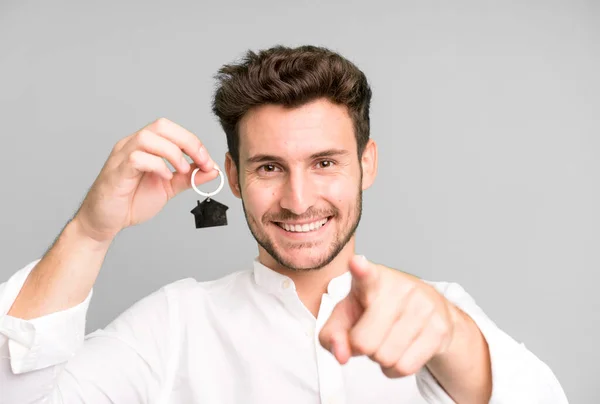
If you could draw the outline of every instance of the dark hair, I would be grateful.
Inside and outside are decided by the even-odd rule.
[[[364,73],[351,62],[337,53],[321,47],[307,45],[294,48],[279,46],[257,52],[248,51],[239,64],[228,64],[221,67],[215,77],[219,82],[214,98],[212,108],[226,134],[229,151],[237,167],[239,167],[239,123],[242,118],[251,108],[266,104],[282,105],[290,108],[297,107],[319,98],[326,98],[336,104],[345,105],[353,122],[359,159],[368,141],[370,132],[369,113],[371,90]]]

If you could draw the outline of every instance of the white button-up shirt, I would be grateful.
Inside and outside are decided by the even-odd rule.
[[[106,327],[85,336],[85,319],[92,291],[82,303],[72,308],[27,321],[6,315],[30,271],[40,260],[35,261],[18,271],[0,287],[0,404],[49,403],[125,403],[188,404],[273,403],[281,404],[454,403],[425,368],[410,377],[388,379],[377,364],[365,356],[351,358],[347,364],[341,365],[319,343],[318,334],[334,307],[350,290],[351,276],[348,272],[332,280],[323,296],[317,319],[303,304],[297,294],[293,280],[266,267],[255,259],[252,269],[233,273],[217,280],[207,282],[185,279],[167,285],[136,303]],[[473,318],[487,340],[490,349],[493,378],[493,403],[503,404],[568,403],[563,390],[550,369],[521,344],[516,342],[494,324],[459,285],[453,283],[429,282],[441,293]]]

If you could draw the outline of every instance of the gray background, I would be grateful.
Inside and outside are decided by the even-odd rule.
[[[214,74],[221,64],[236,60],[247,49],[310,43],[331,47],[359,64],[373,86],[372,135],[380,147],[380,171],[375,185],[365,194],[364,217],[358,232],[358,251],[378,262],[433,280],[459,281],[499,326],[525,344],[554,370],[572,403],[600,403],[597,375],[600,300],[596,293],[598,274],[600,150],[600,8],[598,2],[395,2],[237,1],[219,2],[53,2],[0,1],[0,127],[1,139],[0,282],[44,252],[80,203],[116,141],[163,115],[198,134],[221,167],[226,149],[225,138],[210,110]],[[238,201],[227,188],[216,198],[230,206],[228,227],[196,231],[190,211],[199,197],[192,189],[177,197],[153,220],[121,233],[111,248],[96,285],[88,319],[88,331],[102,327],[132,303],[167,283],[187,276],[206,281],[250,266],[257,251]],[[202,186],[213,190],[217,182]]]

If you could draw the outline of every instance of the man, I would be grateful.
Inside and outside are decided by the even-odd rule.
[[[170,284],[138,302],[105,328],[83,338],[85,317],[93,285],[110,244],[120,230],[152,218],[171,199],[191,186],[191,171],[200,169],[193,182],[199,184],[214,180],[220,172],[197,137],[169,120],[160,119],[117,143],[77,213],[44,256],[16,272],[0,290],[0,331],[7,339],[2,356],[11,358],[0,367],[2,403],[48,402],[65,403],[359,403],[374,401],[380,403],[566,403],[566,397],[549,367],[495,326],[457,284],[426,282],[355,254],[355,232],[361,217],[362,194],[374,181],[377,170],[377,147],[369,135],[369,107],[371,91],[363,73],[352,63],[328,49],[307,46],[296,48],[277,47],[248,55],[241,63],[222,67],[213,108],[226,134],[228,147],[225,169],[231,190],[241,200],[248,224],[260,250],[251,270],[236,272],[215,281],[201,283],[188,279]],[[170,161],[176,171],[171,173],[163,159]],[[194,161],[190,166],[183,153]]]

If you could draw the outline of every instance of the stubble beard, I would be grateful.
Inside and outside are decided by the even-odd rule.
[[[260,246],[280,265],[290,270],[299,272],[304,271],[317,270],[331,263],[353,237],[360,222],[362,215],[362,189],[359,187],[354,208],[350,212],[345,227],[337,231],[326,253],[318,261],[315,265],[309,266],[299,266],[292,261],[292,259],[287,259],[275,246],[272,240],[264,230],[265,226],[278,226],[273,221],[295,220],[299,217],[288,211],[281,212],[276,215],[270,214],[266,214],[261,221],[260,225],[254,217],[249,216],[242,197],[242,206],[247,223],[252,235]],[[296,242],[280,247],[286,250],[295,249],[309,249],[315,246],[315,243],[309,242]],[[331,219],[340,220],[340,213],[338,209],[332,208],[332,211],[322,212],[309,211],[311,217],[315,218],[320,217],[324,217],[321,213],[330,213]]]

